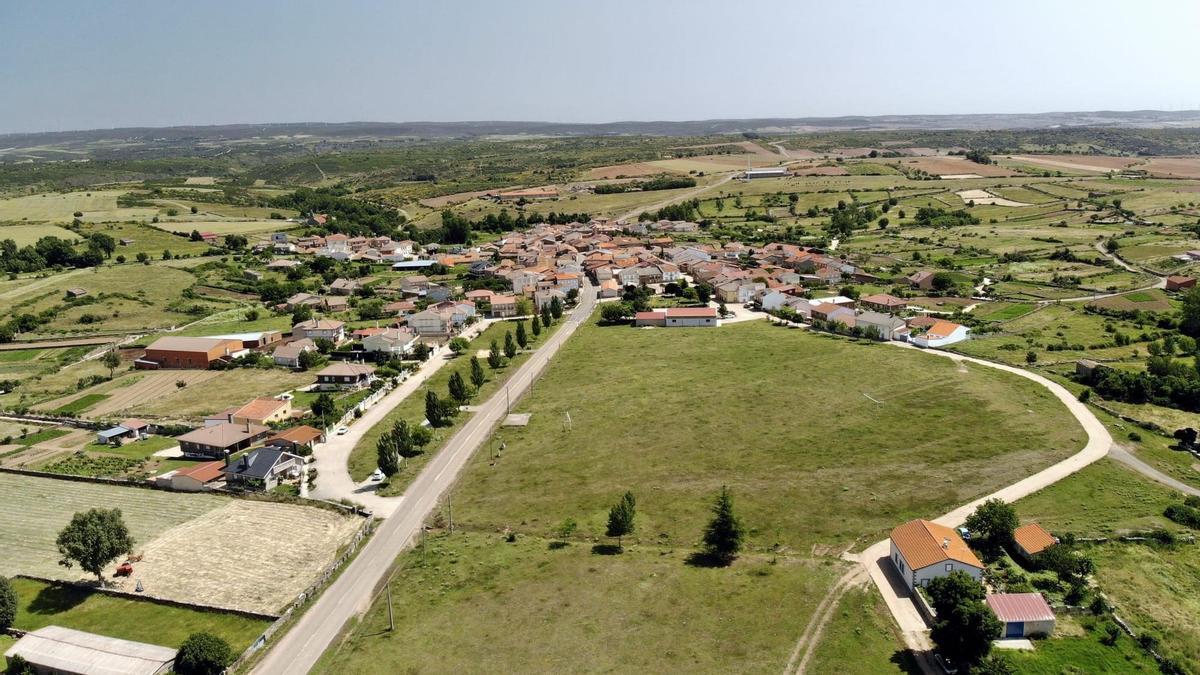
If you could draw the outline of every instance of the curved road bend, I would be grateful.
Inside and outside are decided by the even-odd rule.
[[[256,675],[297,675],[309,671],[351,618],[365,611],[399,554],[411,545],[440,498],[453,484],[475,450],[483,444],[506,413],[506,392],[513,401],[523,395],[560,347],[590,315],[596,304],[596,289],[589,284],[581,290],[579,304],[560,328],[510,377],[508,385],[483,404],[427,465],[404,494],[401,506],[380,525],[376,533],[339,577],[304,613],[293,627],[272,646],[253,671]]]
[[[951,353],[929,350],[928,353],[960,361],[964,361],[1012,373],[1040,384],[1056,396],[1062,402],[1081,425],[1088,436],[1087,444],[1077,453],[1037,473],[1004,488],[959,507],[935,519],[934,522],[951,527],[959,526],[976,507],[987,499],[998,498],[1010,503],[1050,485],[1080,470],[1108,454],[1114,442],[1109,432],[1088,408],[1062,386],[1040,375],[1015,367]],[[907,589],[889,565],[890,546],[887,539],[869,547],[859,555],[859,562],[864,565],[901,630],[906,646],[912,650],[925,673],[940,673],[928,662],[925,653],[932,649],[926,625],[909,596]],[[904,348],[918,349],[912,345],[894,342],[889,344]]]

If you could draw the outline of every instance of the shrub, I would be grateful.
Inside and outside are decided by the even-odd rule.
[[[11,627],[16,617],[17,605],[17,596],[8,579],[4,577],[0,577],[0,633]]]
[[[201,632],[190,635],[178,651],[175,662],[175,672],[181,675],[220,675],[233,660],[234,656],[231,648],[223,639],[208,633]]]

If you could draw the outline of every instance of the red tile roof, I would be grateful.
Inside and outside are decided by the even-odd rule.
[[[958,534],[951,528],[924,520],[914,520],[897,527],[891,532],[891,539],[912,570],[918,570],[943,561],[952,560],[981,569],[983,565]]]
[[[1046,530],[1038,523],[1031,523],[1018,527],[1014,532],[1014,538],[1017,544],[1026,552],[1031,555],[1037,554],[1057,542],[1051,533]]]
[[[201,483],[208,483],[218,478],[222,475],[223,461],[212,461],[198,464],[185,469],[180,469],[176,471],[176,476],[184,476],[189,477]]]
[[[670,318],[715,318],[717,315],[717,309],[709,307],[682,307],[680,308],[670,308],[666,310],[666,316]]]

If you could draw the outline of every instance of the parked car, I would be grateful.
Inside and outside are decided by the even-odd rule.
[[[934,657],[936,663],[946,675],[957,675],[959,668],[950,660],[939,653],[935,652]]]
[[[345,435],[349,431],[348,427],[344,426],[340,426],[342,427],[337,428],[336,433],[338,435]]]
[[[385,480],[386,476],[383,471],[377,468],[374,472],[370,475],[368,480],[372,482],[379,482]]]

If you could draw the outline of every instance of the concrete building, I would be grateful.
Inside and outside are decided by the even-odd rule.
[[[649,326],[654,327],[715,327],[717,323],[717,309],[709,307],[689,307],[687,308],[670,308],[645,312],[640,312],[635,315],[635,325],[641,327]]]
[[[788,176],[788,170],[784,167],[771,167],[767,168],[747,169],[744,173],[744,178],[748,180],[766,178],[778,178]]]
[[[970,328],[944,320],[938,320],[923,333],[913,336],[910,341],[920,347],[937,348],[950,345],[968,339]]]
[[[962,570],[977,580],[982,580],[984,565],[971,550],[954,529],[924,520],[914,520],[894,528],[890,538],[890,559],[909,589],[925,585],[933,579],[948,575],[953,571]]]

